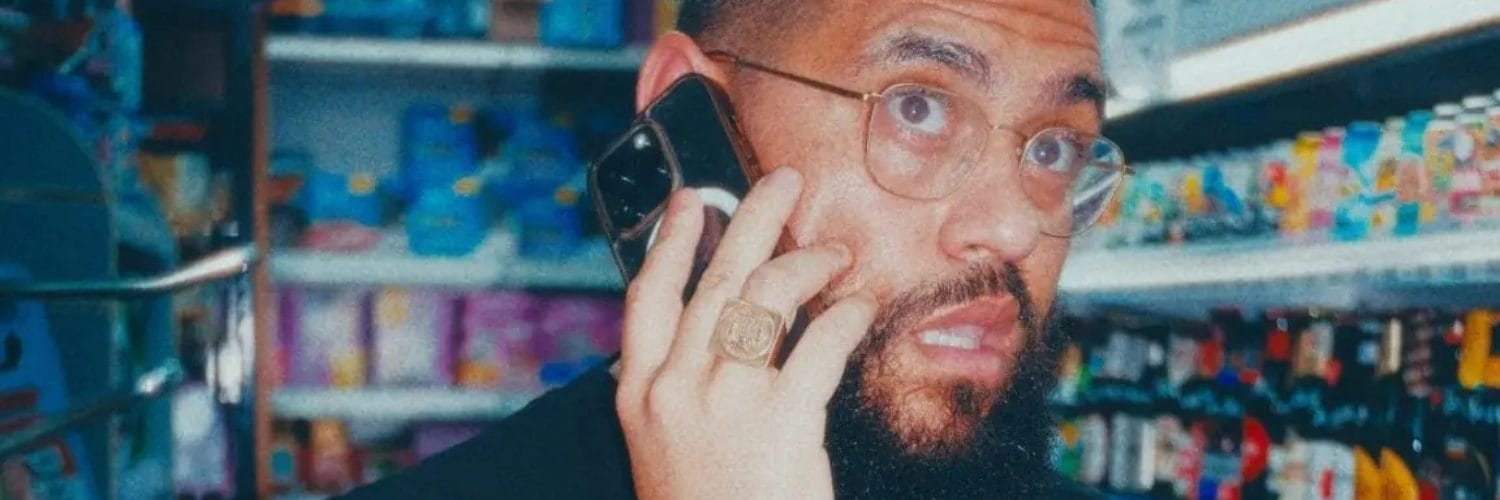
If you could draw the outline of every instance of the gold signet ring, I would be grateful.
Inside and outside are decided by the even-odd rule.
[[[770,365],[787,330],[786,321],[781,314],[766,308],[741,299],[733,299],[725,305],[715,326],[711,347],[716,355],[734,361],[757,367],[766,367]]]

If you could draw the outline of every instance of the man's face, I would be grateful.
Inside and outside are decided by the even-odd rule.
[[[1017,376],[1026,346],[1038,344],[1044,316],[1051,308],[1069,239],[1046,236],[1018,176],[1021,136],[994,131],[982,157],[956,192],[939,200],[914,200],[893,194],[872,180],[865,166],[865,104],[780,79],[740,71],[731,82],[730,93],[746,133],[765,169],[788,165],[803,172],[807,187],[788,231],[801,246],[838,241],[854,251],[856,266],[833,285],[826,297],[839,297],[863,288],[874,290],[883,303],[883,315],[868,343],[851,362],[859,380],[859,402],[874,409],[907,452],[915,456],[940,455],[965,448]],[[760,62],[862,91],[877,92],[897,83],[917,83],[942,88],[979,104],[990,123],[1028,135],[1053,126],[1098,133],[1101,119],[1097,99],[1077,82],[1099,80],[1099,58],[1092,9],[1083,0],[828,0],[821,19],[807,22],[777,51]]]

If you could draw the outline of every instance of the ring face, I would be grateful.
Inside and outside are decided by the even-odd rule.
[[[739,299],[735,299],[726,304],[715,327],[713,345],[716,353],[729,359],[761,367],[768,366],[779,342],[785,333],[785,323],[781,315],[760,306]]]

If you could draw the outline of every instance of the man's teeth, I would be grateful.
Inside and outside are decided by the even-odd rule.
[[[922,344],[969,350],[979,349],[982,330],[976,327],[958,327],[944,329],[923,331],[919,337]]]

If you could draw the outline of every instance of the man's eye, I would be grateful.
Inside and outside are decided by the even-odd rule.
[[[1076,144],[1066,138],[1051,134],[1045,134],[1036,138],[1026,151],[1026,160],[1030,163],[1042,168],[1051,173],[1062,175],[1069,175],[1080,166],[1079,150]]]
[[[912,88],[889,97],[886,101],[887,110],[896,120],[903,130],[930,135],[942,134],[948,125],[948,100],[944,95]]]

